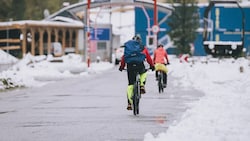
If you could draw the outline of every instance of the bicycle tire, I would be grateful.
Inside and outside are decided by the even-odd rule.
[[[137,114],[136,110],[137,112],[137,107],[136,102],[137,104],[136,95],[136,90],[137,92],[136,88],[136,84],[134,84],[133,93],[133,114],[136,115]]]
[[[159,74],[158,77],[158,92],[161,93],[161,85],[160,81],[162,80],[160,80],[161,78]]]
[[[163,79],[164,75],[162,71],[161,74],[161,78],[162,76],[161,82],[162,86],[161,84],[161,90],[163,94],[164,91],[164,84]]]
[[[137,109],[136,111],[138,116],[139,112],[139,100],[138,98]]]
[[[160,74],[158,76],[158,89],[159,93],[160,93],[164,92],[163,81],[163,75],[161,71]]]
[[[164,77],[163,79],[164,75],[162,71],[160,74],[161,74],[161,91],[163,94],[164,90],[164,83],[163,81]]]
[[[135,102],[133,111],[134,115],[138,115],[139,113],[139,101],[138,100],[140,99],[135,98],[137,99],[133,102]]]
[[[139,108],[140,94],[140,81],[138,76],[136,76],[136,81],[134,85],[133,94],[133,111],[134,115],[140,114],[139,113]]]
[[[137,115],[138,111],[139,111],[138,107],[139,103],[138,98],[138,89],[137,84],[134,84],[133,97],[133,114],[136,115]]]

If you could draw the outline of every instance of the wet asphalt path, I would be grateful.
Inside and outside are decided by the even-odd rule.
[[[150,132],[154,135],[167,130],[168,126],[174,122],[178,122],[182,114],[188,108],[187,104],[199,99],[202,95],[200,92],[193,90],[185,90],[170,83],[176,79],[169,76],[169,84],[164,94],[158,94],[157,87],[153,72],[149,72],[146,87],[147,93],[142,97],[140,107],[140,115],[134,116],[131,111],[126,110],[127,103],[126,98],[126,93],[127,79],[126,72],[119,72],[116,68],[107,72],[80,77],[76,79],[71,79],[60,81],[38,88],[26,88],[4,92],[0,92],[0,141],[142,141],[146,132]]]

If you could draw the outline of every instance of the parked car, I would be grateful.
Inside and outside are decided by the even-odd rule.
[[[115,50],[115,63],[116,65],[120,63],[121,59],[122,55],[123,57],[124,51],[124,46],[121,46]]]
[[[62,46],[60,42],[53,42],[52,45],[51,50],[53,51],[51,51],[53,56],[56,57],[61,57],[63,55]]]

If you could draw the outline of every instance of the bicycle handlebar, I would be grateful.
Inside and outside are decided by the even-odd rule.
[[[150,70],[150,68],[145,68],[146,71]],[[121,70],[128,70],[125,68],[123,69]]]

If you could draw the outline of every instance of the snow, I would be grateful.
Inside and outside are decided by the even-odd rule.
[[[178,77],[180,79],[174,81],[175,85],[180,85],[184,88],[193,87],[205,93],[205,95],[198,101],[190,104],[190,109],[188,109],[177,124],[170,125],[166,132],[160,133],[154,137],[150,132],[145,134],[144,141],[186,141],[184,140],[197,141],[248,141],[250,137],[250,113],[248,109],[250,108],[250,79],[248,79],[250,75],[250,65],[249,60],[242,58],[236,60],[232,59],[226,59],[214,61],[216,59],[211,59],[208,64],[196,58],[196,64],[186,63],[181,63],[171,61],[171,65],[170,67],[171,73],[174,77]],[[240,68],[243,68],[243,73],[240,72]]]
[[[0,90],[16,87],[37,87],[45,85],[45,84],[69,78],[73,78],[86,75],[95,73],[99,73],[108,69],[109,69],[115,66],[111,63],[105,62],[96,63],[94,62],[90,64],[92,65],[88,68],[86,63],[82,61],[82,56],[78,54],[70,54],[60,57],[55,58],[51,55],[47,56],[43,55],[39,56],[33,56],[29,53],[23,57],[23,59],[15,62],[17,63],[7,70],[1,72],[0,75]],[[6,55],[6,53],[2,51],[0,54],[1,57],[7,56],[5,58],[1,58],[1,60],[5,60],[7,64],[9,59],[13,59],[13,56],[10,57]],[[1,81],[3,79],[7,81],[9,85],[4,85]],[[5,63],[0,63],[0,65]]]
[[[180,86],[184,89],[194,88],[204,92],[204,96],[197,101],[188,104],[189,109],[184,113],[180,121],[173,122],[165,131],[155,136],[149,131],[145,134],[144,141],[184,141],[188,140],[193,141],[248,141],[250,137],[250,78],[250,61],[244,58],[234,59],[219,59],[204,57],[194,57],[189,59],[189,62],[180,62],[180,60],[174,56],[170,56],[169,75],[178,78],[170,82],[176,86]],[[10,78],[12,83],[16,86],[35,87],[44,86],[42,85],[64,79],[91,75],[105,71],[114,68],[114,64],[107,62],[91,63],[90,68],[87,67],[86,63],[82,62],[82,56],[75,54],[71,54],[60,57],[56,59],[51,56],[34,56],[27,54],[22,60],[18,60],[14,66],[7,70],[0,73],[0,79],[5,79]],[[5,60],[7,62],[11,59],[16,60],[12,57],[8,56],[4,52],[0,51],[1,61]],[[6,89],[3,84],[0,83],[0,90]]]
[[[62,22],[54,21],[53,22],[44,20],[40,21],[33,20],[29,20],[15,21],[4,22],[0,22],[0,26],[4,27],[5,26],[12,26],[16,24],[21,25],[54,25],[59,26],[61,25],[66,26],[70,26],[71,28],[73,22],[75,24],[72,26],[76,26],[83,27],[83,23],[78,21],[70,20],[72,21],[67,20],[69,21],[66,20],[66,18],[63,19],[59,17],[58,19],[58,17],[55,19],[53,20],[60,20],[64,21],[68,21],[66,22]]]
[[[16,58],[12,56],[7,53],[6,53],[2,50],[0,48],[0,64],[12,64],[18,61],[18,59],[16,59]]]

